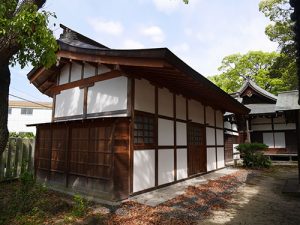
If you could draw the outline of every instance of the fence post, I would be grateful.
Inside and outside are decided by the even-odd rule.
[[[20,165],[19,167],[20,159],[20,155],[22,147],[22,139],[18,138],[16,140],[16,147],[15,156],[15,160],[14,175],[13,173],[14,177],[18,177],[19,175],[19,171]]]
[[[1,155],[0,153],[0,179],[1,181],[4,177],[4,173],[5,163],[5,153],[6,149]]]
[[[27,168],[26,164],[28,163],[28,139],[24,139],[26,140],[23,139],[23,142],[22,146],[23,146],[21,165],[21,174],[25,172],[27,170],[26,166]],[[24,141],[27,140],[27,143]]]
[[[11,178],[12,176],[12,166],[11,162],[12,154],[13,147],[13,143],[12,139],[9,139],[8,148],[7,158],[6,165],[5,178]]]
[[[31,173],[33,168],[33,158],[32,160],[33,152],[33,146],[32,148],[33,143],[33,139],[28,139],[28,145],[29,149],[28,156],[28,162],[27,171]]]

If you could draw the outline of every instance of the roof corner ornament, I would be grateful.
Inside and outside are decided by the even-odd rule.
[[[78,38],[76,34],[77,33],[75,33],[70,29],[66,27],[66,28],[63,29],[63,33],[60,35],[60,39],[76,40],[78,40]]]

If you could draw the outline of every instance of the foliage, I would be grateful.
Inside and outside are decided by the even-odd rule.
[[[49,17],[55,17],[55,14],[43,10],[39,11],[37,5],[33,3],[36,1],[19,1],[3,0],[0,5],[0,38],[7,41],[3,43],[2,41],[0,47],[4,48],[11,44],[17,51],[13,52],[13,55],[8,55],[7,57],[10,61],[12,65],[19,63],[23,69],[29,62],[34,66],[44,65],[48,68],[55,63],[56,59],[55,53],[58,48],[55,38],[52,32],[48,27],[49,21]]]
[[[290,18],[291,13],[293,11],[289,4],[289,0],[262,0],[259,5],[259,9],[272,23],[266,27],[265,32],[271,41],[278,43],[279,50],[281,55],[277,60],[272,69],[275,75],[278,70],[282,75],[282,79],[289,90],[297,89],[297,81],[295,56],[296,52],[296,48],[294,40],[293,23]]]
[[[30,139],[35,137],[35,135],[31,132],[18,132],[20,133],[14,132],[10,132],[9,135],[10,138],[28,138]]]
[[[246,54],[234,54],[227,56],[222,60],[222,65],[218,68],[222,73],[219,75],[209,77],[210,80],[226,92],[230,93],[235,92],[241,87],[246,77],[248,77],[255,81],[259,86],[268,91],[275,94],[280,91],[283,91],[288,89],[282,79],[282,71],[276,70],[277,74],[272,73],[273,69],[273,65],[277,62],[277,58],[281,55],[275,52],[250,51]]]
[[[271,162],[269,158],[268,157],[264,155],[262,151],[266,149],[268,146],[264,144],[260,143],[242,143],[244,144],[240,144],[235,148],[238,150],[239,150],[243,159],[243,165],[246,167],[263,168],[267,168],[271,166]]]
[[[77,194],[73,196],[74,205],[72,211],[72,215],[77,217],[81,217],[85,215],[87,211],[87,201],[81,196]]]
[[[293,40],[294,36],[292,28],[293,24],[290,17],[292,10],[287,0],[262,0],[259,4],[259,9],[272,23],[266,27],[265,32],[271,41],[278,43],[278,47],[279,53],[272,52],[268,53],[259,51],[257,52],[249,52],[245,55],[237,54],[226,56],[223,60],[220,68],[221,74],[210,77],[210,80],[225,91],[229,93],[237,91],[241,86],[243,82],[243,77],[249,76],[262,88],[274,94],[276,94],[281,91],[297,89],[296,61],[295,60],[295,44]]]

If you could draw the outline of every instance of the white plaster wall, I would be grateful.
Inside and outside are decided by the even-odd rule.
[[[96,113],[112,111],[121,110],[127,110],[127,77],[118,77],[112,79],[96,82],[94,86],[88,88],[87,112],[88,113]]]
[[[34,127],[28,127],[25,125],[32,124],[51,122],[52,116],[52,109],[41,109],[33,108],[33,114],[31,115],[25,115],[21,114],[21,108],[17,108],[13,107],[12,109],[11,107],[11,114],[8,114],[8,128],[9,132],[31,132],[36,133],[36,128]]]
[[[217,145],[224,145],[224,131],[220,129],[216,129],[217,139]]]
[[[286,122],[284,117],[282,115],[281,117],[273,118],[273,123],[284,123],[285,125]]]
[[[158,145],[163,146],[170,145],[174,145],[174,123],[172,120],[160,119],[159,117],[158,122]]]
[[[221,111],[217,110],[216,113],[216,126],[220,128],[223,128],[223,123],[224,125],[223,120],[223,113]]]
[[[186,100],[183,96],[179,95],[176,95],[176,118],[186,120]]]
[[[173,117],[173,94],[165,88],[159,88],[158,91],[158,114],[161,115],[167,116],[169,117]]]
[[[207,148],[207,172],[217,169],[216,164],[216,149],[214,148]]]
[[[82,69],[82,65],[77,63],[72,63],[71,72],[71,82],[76,81],[81,79]]]
[[[153,113],[155,113],[155,87],[148,82],[148,81],[143,79],[141,80],[135,79],[135,109],[138,110]]]
[[[155,186],[155,150],[136,150],[134,151],[133,180],[133,192],[137,192],[146,189],[150,188]]]
[[[187,144],[187,127],[186,123],[178,122],[176,122],[176,137],[177,145],[182,146],[188,145]]]
[[[251,125],[251,130],[257,131],[272,130],[272,125],[270,124],[257,124],[255,125]]]
[[[189,100],[188,104],[189,118],[191,121],[199,123],[204,124],[204,109],[203,105],[199,102],[194,100]]]
[[[260,117],[256,117],[258,118],[251,119],[251,124],[258,124],[267,123],[271,123],[271,118]]]
[[[97,75],[106,73],[111,71],[112,70],[107,67],[107,66],[100,64],[98,66],[98,71]]]
[[[65,66],[61,68],[60,73],[59,85],[61,85],[69,82],[69,78],[70,64],[66,64]]]
[[[186,100],[183,96],[179,95],[176,95],[176,118],[184,120],[186,120]]]
[[[271,133],[263,133],[263,143],[267,145],[271,148],[275,147],[274,146],[274,142],[273,139],[274,141],[273,137],[273,133],[269,132]]]
[[[96,75],[96,68],[93,66],[87,63],[85,63],[84,66],[84,78],[86,78],[91,77]]]
[[[208,106],[206,108],[205,106],[206,116],[206,124],[208,124],[210,126],[215,126],[214,110],[212,107]]]
[[[55,117],[61,117],[79,115],[83,114],[83,106],[84,90],[79,88],[80,87],[75,87],[77,88],[74,88],[62,91],[60,94],[56,95],[55,113]]]
[[[215,129],[213,128],[207,127],[206,130],[206,144],[209,145],[215,145]]]
[[[232,129],[231,124],[229,121],[225,121],[224,124],[224,128],[231,129]]]
[[[217,167],[218,169],[221,168],[225,167],[224,152],[224,148],[222,147],[218,147],[217,150]]]
[[[169,183],[174,181],[174,150],[172,149],[159,149],[158,152],[158,185],[163,185],[161,184]]]
[[[276,132],[274,133],[275,143],[275,148],[284,148],[286,147],[285,138],[285,133],[283,132]]]
[[[238,129],[237,124],[233,123],[232,126],[232,130],[238,131]]]
[[[274,124],[274,130],[292,130],[296,129],[296,125],[295,123],[291,123],[285,124],[285,123],[283,124]]]
[[[187,157],[187,149],[177,149],[177,180],[183,179],[188,177],[188,173],[187,170],[188,166]]]

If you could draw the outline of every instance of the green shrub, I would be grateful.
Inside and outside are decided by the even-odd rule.
[[[81,196],[77,194],[73,196],[74,205],[72,211],[72,215],[76,216],[77,217],[81,217],[85,215],[87,211],[87,201]]]
[[[235,148],[238,150],[239,150],[243,159],[243,165],[246,167],[265,168],[267,168],[271,166],[271,162],[269,158],[263,154],[263,151],[267,149],[268,147],[267,145],[260,143],[242,143],[244,144],[240,144]]]
[[[9,135],[10,138],[27,138],[31,139],[29,138],[33,138],[36,136],[31,132],[18,132],[20,133],[14,132],[10,132]]]

